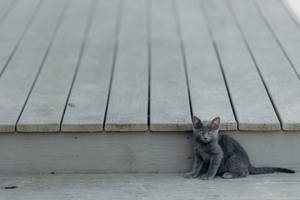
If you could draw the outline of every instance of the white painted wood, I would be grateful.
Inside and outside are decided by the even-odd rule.
[[[122,12],[122,17],[120,29],[120,34],[118,42],[118,51],[114,73],[109,103],[106,118],[105,131],[143,131],[147,130],[148,94],[148,57],[147,34],[147,19],[146,0],[127,0],[123,2],[124,8]]]
[[[287,54],[297,72],[299,79],[300,77],[300,58],[299,54],[300,48],[300,31],[299,26],[300,24],[296,24],[292,19],[290,15],[294,14],[288,14],[287,8],[284,8],[284,2],[287,0],[262,0],[257,2],[265,19],[278,39],[279,39],[280,43]],[[283,1],[281,3],[278,1]],[[296,1],[294,0],[294,2],[298,2]]]
[[[36,75],[42,62],[57,24],[65,3],[65,1],[57,0],[53,0],[51,1],[46,1],[41,7],[34,20],[25,35],[17,50],[11,60],[5,72],[0,79],[0,97],[1,101],[0,108],[0,132],[15,132],[15,125],[20,114],[28,94],[34,81]]]
[[[201,0],[206,11],[209,25],[212,31],[212,35],[216,43],[217,49],[219,53],[221,61],[223,67],[232,101],[235,111],[240,130],[258,130],[263,131],[280,130],[280,124],[266,90],[261,79],[249,52],[238,29],[230,12],[226,6],[225,1],[209,0]]]
[[[255,5],[250,1],[245,2],[241,5],[239,1],[231,0],[239,23],[246,38],[252,51],[258,66],[262,74],[279,115],[281,119],[282,125],[284,130],[300,130],[300,82],[282,51],[281,50],[272,34],[262,19]],[[259,30],[259,34],[257,34],[257,30]]]
[[[17,130],[23,132],[38,132],[42,131],[47,132],[55,132],[59,131],[60,123],[74,74],[79,58],[80,51],[84,37],[84,35],[92,5],[92,0],[88,1],[72,0],[69,8],[65,12],[65,17],[58,32],[40,75],[33,89],[33,90],[17,126]]]
[[[47,173],[51,172],[62,173],[105,173],[128,172],[184,172],[190,170],[193,155],[192,154],[191,137],[189,133],[155,133],[151,134],[143,132],[131,133],[125,133],[101,134],[93,134],[89,133],[83,134],[32,134],[28,133],[24,134],[0,134],[0,173]],[[241,143],[248,153],[252,163],[256,166],[272,166],[285,167],[295,169],[300,169],[300,160],[298,154],[300,147],[300,132],[291,133],[273,132],[264,133],[256,132],[233,132],[231,135]]]
[[[184,68],[183,59],[180,47],[180,39],[177,33],[177,28],[175,18],[174,8],[171,0],[160,1],[158,0],[153,0],[151,3],[151,64],[150,107],[150,130],[155,131],[178,131],[189,130],[192,128],[191,124],[191,120],[188,94]]]
[[[5,20],[3,20],[0,26],[0,73],[4,68],[19,39],[26,28],[31,17],[35,14],[34,12],[37,6],[38,6],[39,0],[18,0],[20,1],[16,2],[14,6],[8,14]]]
[[[198,116],[202,120],[211,120],[217,116],[221,116],[221,130],[237,130],[237,125],[233,113],[222,74],[214,48],[206,26],[204,17],[201,12],[199,1],[195,0],[177,0],[176,3],[179,16],[180,27],[182,36],[188,74],[191,97],[191,102],[194,115]]]
[[[118,9],[118,5],[119,1],[115,0],[105,1],[107,0],[102,0],[97,3],[97,6],[89,33],[79,69],[65,113],[61,128],[62,131],[102,131],[105,112],[107,101],[110,79],[113,62],[114,47],[116,38],[115,35],[117,23]]]

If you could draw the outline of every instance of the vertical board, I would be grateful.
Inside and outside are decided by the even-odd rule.
[[[113,63],[116,29],[118,17],[119,0],[113,0],[108,1],[104,0],[100,0],[97,5],[83,54],[80,64],[79,70],[72,90],[66,110],[61,127],[61,131],[71,131],[75,132],[90,131],[102,131],[108,95],[109,85]]]
[[[276,36],[287,55],[293,64],[293,65],[298,75],[298,79],[300,76],[300,58],[299,54],[300,50],[300,33],[299,24],[296,24],[291,18],[287,12],[287,8],[284,8],[283,2],[281,3],[278,1],[285,1],[283,0],[261,0],[257,2],[261,10],[261,12],[268,24],[268,25]]]
[[[9,64],[5,72],[0,79],[0,97],[1,101],[0,108],[0,132],[15,132],[15,125],[21,112],[23,106],[34,81],[35,77],[38,72],[52,38],[66,1],[56,0],[51,1],[46,1],[42,6],[32,24],[29,28]]]
[[[35,85],[17,125],[17,130],[23,132],[58,132],[60,128],[60,124],[66,102],[79,59],[81,49],[83,42],[86,29],[93,1],[72,0],[69,8],[65,12],[65,17],[59,29],[40,75]]]
[[[254,63],[243,39],[227,6],[225,1],[209,0],[202,0],[203,5],[213,37],[215,41],[228,86],[240,130],[262,130],[266,131],[275,130],[280,130],[280,124],[266,90]]]
[[[199,1],[197,0],[177,0],[176,2],[179,18],[180,27],[183,43],[189,80],[189,84],[193,114],[197,116],[202,120],[210,120],[217,116],[221,116],[221,130],[233,130],[237,129],[237,124],[234,117],[229,98],[227,93],[225,84],[215,51],[201,11]]]
[[[106,118],[105,131],[143,131],[147,130],[148,90],[148,56],[147,37],[146,0],[125,0],[122,18],[120,29],[120,33],[118,43],[118,50],[113,78],[109,103]]]
[[[20,0],[16,2],[16,3],[6,17],[6,18],[0,25],[0,76],[6,65],[11,55],[16,47],[18,42],[22,36],[28,26],[28,25],[32,18],[35,14],[36,9],[39,3],[39,0]]]
[[[150,134],[143,132],[132,132],[130,133],[118,133],[108,134],[88,133],[36,134],[27,133],[11,134],[2,134],[0,142],[0,158],[1,162],[0,167],[1,174],[0,177],[3,186],[3,174],[8,173],[12,174],[19,173],[43,173],[56,172],[57,174],[66,173],[145,173],[164,173],[189,171],[192,159],[192,150],[191,139],[187,139],[188,134],[184,132],[178,133],[160,133]],[[7,200],[18,200],[11,198],[1,198]],[[103,199],[101,194],[99,194],[99,200]],[[3,197],[3,191],[1,191],[1,197]],[[28,200],[32,198],[20,198]],[[53,197],[53,199],[62,199]],[[120,198],[112,198],[115,200]]]
[[[177,33],[177,28],[175,18],[174,8],[171,0],[166,0],[162,1],[156,0],[152,0],[151,4],[151,61],[150,110],[150,130],[155,131],[182,131],[191,129],[191,121],[189,101],[186,78],[184,69],[183,56],[181,53],[180,44],[180,39]]]
[[[237,17],[236,18],[248,42],[254,57],[264,79],[273,101],[281,120],[283,130],[300,130],[300,82],[290,65],[284,54],[281,50],[272,34],[263,20],[259,12],[252,1],[246,1],[242,4],[237,0],[231,0],[232,6]],[[259,29],[259,35],[257,32]]]

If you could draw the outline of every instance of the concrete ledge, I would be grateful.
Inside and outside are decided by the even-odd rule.
[[[1,200],[51,200],[55,199],[64,200],[80,200],[84,199],[119,200],[172,200],[176,199],[201,200],[295,200],[299,200],[300,196],[300,174],[274,174],[251,176],[251,175],[246,178],[234,179],[224,179],[217,177],[210,181],[204,181],[200,179],[184,179],[181,174],[151,174],[62,174],[30,175],[24,174],[0,175],[0,188],[7,186],[18,186],[15,190],[1,189]]]
[[[131,132],[129,133],[64,133],[60,134],[54,133],[14,133],[0,134],[0,173],[48,173],[53,171],[59,173],[84,173],[137,172],[184,172],[190,169],[192,160],[191,141],[191,132],[158,132],[152,133],[146,132]],[[231,132],[230,134],[240,142],[244,146],[248,153],[253,164],[257,166],[271,166],[286,167],[298,170],[300,167],[300,160],[298,153],[300,150],[300,132],[289,132],[285,133],[279,132]]]

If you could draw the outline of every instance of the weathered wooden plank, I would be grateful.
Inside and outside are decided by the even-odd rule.
[[[1,101],[0,108],[0,132],[15,132],[15,125],[17,121],[37,73],[44,58],[52,37],[65,3],[65,1],[57,0],[53,1],[47,1],[43,4],[31,26],[30,26],[18,48],[11,60],[8,67],[3,75],[0,79],[0,97]]]
[[[274,130],[280,130],[280,124],[262,81],[245,43],[235,23],[233,18],[224,1],[210,0],[202,0],[208,20],[209,26],[211,27],[212,35],[215,41],[218,52],[220,56],[221,63],[223,67],[227,82],[240,130],[263,130],[267,131]]]
[[[216,53],[213,46],[204,18],[201,12],[199,1],[195,0],[177,0],[177,7],[181,31],[185,53],[186,62],[189,81],[189,84],[193,114],[200,117],[203,120],[210,120],[217,116],[221,116],[221,130],[233,130],[237,129],[237,124],[235,120],[228,95],[226,91],[226,88]]]
[[[89,33],[77,76],[69,100],[61,127],[61,131],[71,131],[75,132],[90,131],[102,131],[104,118],[106,107],[110,80],[113,62],[116,30],[116,25],[117,27],[119,0],[109,0],[111,1],[101,0],[97,5]]]
[[[237,0],[231,0],[237,20],[247,40],[257,64],[257,65],[260,70],[281,120],[283,129],[286,130],[300,130],[300,82],[290,65],[284,54],[281,50],[272,34],[264,22],[259,12],[252,1],[246,1],[242,4]]]
[[[291,18],[287,12],[287,8],[284,8],[283,1],[281,4],[278,0],[272,1],[274,0],[264,0],[260,1],[257,1],[258,6],[268,25],[276,36],[285,52],[286,52],[288,57],[293,64],[293,66],[299,77],[300,77],[300,58],[299,54],[300,50],[300,31],[299,27]]]
[[[181,53],[180,44],[180,39],[178,36],[173,6],[170,0],[161,1],[157,0],[153,0],[151,3],[151,74],[150,97],[150,130],[155,131],[176,131],[191,130],[191,120],[188,94],[184,68],[183,58]]]
[[[15,3],[15,0],[4,0],[0,1],[0,26],[2,22],[4,20],[6,15],[7,15]]]
[[[42,131],[47,132],[57,132],[60,128],[60,124],[69,91],[78,62],[83,41],[91,9],[93,7],[92,0],[88,1],[72,0],[70,6],[66,11],[64,19],[58,31],[52,47],[46,60],[40,75],[34,87],[23,112],[17,125],[17,130],[23,132],[38,132]]]
[[[19,40],[28,26],[30,21],[35,14],[36,9],[39,3],[39,0],[19,0],[7,15],[5,20],[1,22],[0,29],[0,77],[10,57],[17,45]]]
[[[120,30],[118,50],[111,91],[106,118],[105,131],[143,131],[147,130],[148,94],[148,58],[147,35],[147,21],[146,0],[128,0],[124,2],[124,6]]]

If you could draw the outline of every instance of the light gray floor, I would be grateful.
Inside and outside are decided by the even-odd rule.
[[[7,200],[11,199],[16,200],[26,199],[35,200],[51,200],[55,199],[66,200],[77,200],[81,199],[90,200],[94,199],[101,200],[149,200],[172,200],[178,200],[182,199],[189,200],[198,200],[202,199],[209,200],[245,200],[266,200],[270,199],[275,200],[295,199],[300,199],[300,174],[291,175],[281,174],[263,175],[249,176],[246,178],[227,180],[221,178],[217,178],[211,181],[205,181],[198,179],[184,179],[181,174],[93,174],[89,175],[79,174],[60,175],[56,174],[52,175],[48,175],[0,175],[0,200]],[[3,189],[3,187],[17,185],[17,189]]]

